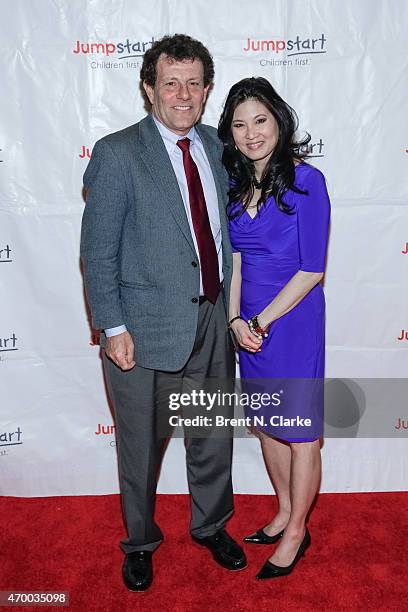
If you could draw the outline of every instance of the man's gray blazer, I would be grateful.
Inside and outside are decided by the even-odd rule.
[[[198,301],[200,280],[198,262],[181,194],[171,162],[159,132],[150,115],[138,123],[101,139],[95,144],[91,159],[84,175],[84,186],[87,191],[86,204],[82,222],[81,249],[86,290],[94,328],[105,329],[125,324],[134,341],[136,363],[143,367],[174,372],[184,366],[192,350],[196,332],[199,305]],[[209,126],[196,125],[211,167],[217,190],[222,234],[223,254],[224,298],[226,305],[229,296],[232,268],[232,259],[225,211],[227,202],[228,176],[221,162],[222,147],[215,129]]]

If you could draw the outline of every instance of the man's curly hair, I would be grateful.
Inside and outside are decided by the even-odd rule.
[[[204,86],[208,85],[213,81],[214,75],[214,66],[212,57],[207,48],[199,41],[187,35],[181,34],[177,34],[170,36],[168,35],[154,42],[151,48],[145,52],[143,63],[140,74],[141,80],[151,87],[155,86],[157,74],[157,63],[161,53],[177,61],[187,60],[188,59],[192,60],[196,59],[202,62],[204,70]]]

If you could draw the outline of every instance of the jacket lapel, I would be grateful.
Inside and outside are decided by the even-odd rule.
[[[195,254],[195,249],[182,197],[172,165],[165,146],[158,130],[150,115],[140,122],[140,140],[144,146],[141,151],[141,156],[145,163],[154,181],[162,193],[162,200],[169,208],[170,212],[190,245]]]
[[[140,128],[139,135],[140,140],[143,145],[140,154],[154,181],[161,192],[163,201],[169,208],[169,210],[189,244],[194,254],[196,253],[182,197],[174,171],[164,143],[152,117],[149,115],[139,123]],[[230,259],[230,245],[226,214],[226,208],[228,201],[227,192],[224,183],[220,156],[217,148],[208,136],[202,125],[198,124],[196,128],[203,144],[213,175],[217,191],[220,219],[224,260],[225,265]]]

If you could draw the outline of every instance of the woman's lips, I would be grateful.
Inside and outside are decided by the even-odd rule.
[[[246,145],[249,150],[256,150],[258,149],[264,144],[263,141],[262,142],[252,143],[247,143],[247,145]]]

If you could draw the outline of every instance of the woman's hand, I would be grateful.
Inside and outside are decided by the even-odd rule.
[[[262,343],[262,339],[255,336],[249,329],[248,325],[243,319],[238,319],[232,323],[231,328],[239,345],[244,349],[254,353],[260,351]]]

